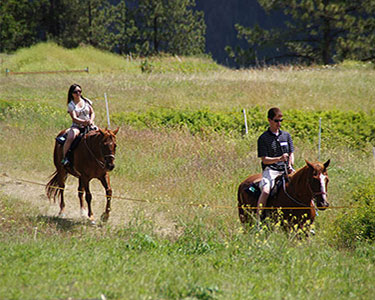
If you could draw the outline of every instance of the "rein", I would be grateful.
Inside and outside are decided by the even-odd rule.
[[[97,158],[90,148],[87,143],[87,140],[85,136],[84,141],[85,144],[87,149],[93,158],[94,158],[101,168],[105,169],[105,164]],[[104,158],[109,157],[115,158],[113,154],[107,154],[109,155],[104,155]]]
[[[282,177],[283,183],[283,188],[284,192],[287,196],[290,199],[297,204],[303,206],[305,205],[294,198],[287,192],[285,182],[285,176]],[[314,198],[319,195],[326,195],[327,193],[322,191],[318,192],[314,192],[311,187],[309,183],[308,186],[310,192],[312,196],[312,198]],[[314,205],[315,207],[315,202]]]
[[[301,206],[306,206],[306,204],[300,202],[291,196],[289,194],[286,189],[285,182],[285,176],[282,176],[283,184],[283,188],[284,192],[287,196],[290,199],[297,204]]]

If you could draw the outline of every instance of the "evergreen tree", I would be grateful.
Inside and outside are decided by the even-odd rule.
[[[166,0],[139,0],[133,2],[131,6],[134,11],[136,25],[139,31],[139,38],[135,51],[143,55],[162,52],[174,54],[185,54],[183,55],[203,53],[204,51],[205,40],[204,36],[206,27],[204,21],[202,12],[195,11],[192,9],[195,5],[195,0],[176,0],[172,1]]]
[[[202,13],[193,10],[196,0],[131,0],[127,1],[119,0],[1,0],[0,13],[0,51],[11,51],[21,47],[25,47],[39,41],[52,40],[65,47],[72,48],[84,44],[124,54],[129,53],[140,55],[147,55],[162,52],[187,55],[203,53],[205,44],[205,25]]]
[[[113,5],[106,11],[104,15],[106,20],[107,28],[107,32],[103,40],[103,44],[107,49],[120,54],[129,54],[135,52],[137,40],[138,42],[139,31],[135,24],[135,20],[134,11],[131,10],[126,6],[125,1],[120,1],[117,5]]]
[[[227,52],[242,66],[254,65],[260,62],[268,63],[273,62],[294,62],[312,64],[327,64],[349,58],[360,60],[369,60],[375,58],[374,42],[375,24],[374,20],[375,14],[375,0],[369,0],[359,1],[343,0],[258,0],[267,13],[282,11],[289,19],[285,24],[285,28],[275,28],[268,30],[264,29],[257,25],[252,28],[246,28],[236,23],[238,37],[247,41],[249,47],[245,49],[239,47],[234,50],[227,46]]]
[[[39,37],[38,34],[42,16],[40,12],[42,1],[14,0],[1,0],[0,11],[0,52],[9,52],[14,51],[20,47],[26,47],[31,45],[38,41]]]

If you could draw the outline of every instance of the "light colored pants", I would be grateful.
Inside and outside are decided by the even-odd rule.
[[[275,180],[278,176],[283,174],[283,171],[279,171],[273,170],[268,167],[266,167],[263,172],[262,175],[262,179],[259,184],[259,187],[262,189],[266,188],[268,191],[269,193],[275,184]]]

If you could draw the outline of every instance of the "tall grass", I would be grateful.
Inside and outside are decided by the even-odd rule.
[[[276,299],[351,297],[370,299],[374,291],[374,270],[372,266],[373,245],[363,245],[350,255],[327,246],[324,240],[317,238],[307,242],[292,242],[286,235],[275,233],[248,235],[237,233],[228,233],[224,236],[217,235],[217,231],[227,231],[219,225],[216,231],[208,231],[204,223],[198,219],[192,220],[177,239],[166,239],[152,233],[153,223],[139,217],[134,219],[126,228],[112,231],[107,228],[90,228],[78,222],[38,216],[23,217],[13,200],[1,196],[2,229],[0,239],[7,242],[0,244],[1,261],[0,293],[2,297],[16,299],[85,298],[100,298],[102,294],[108,299],[141,299],[145,298],[170,299],[257,299],[261,297]],[[9,227],[17,230],[10,232]]]
[[[142,73],[140,67],[142,59],[131,60],[115,55],[106,53],[90,48],[82,48],[67,50],[48,43],[21,50],[13,56],[7,56],[4,60],[3,67],[16,70],[36,71],[56,69],[61,64],[66,69],[80,69],[88,66],[92,72],[85,74],[76,73],[53,75],[34,75],[4,76],[0,76],[0,100],[27,100],[57,102],[63,106],[69,85],[75,82],[80,83],[86,96],[103,101],[103,94],[107,92],[113,111],[137,111],[155,107],[190,108],[196,109],[205,107],[214,110],[235,110],[252,107],[256,105],[267,108],[276,104],[283,109],[293,108],[299,110],[346,110],[365,111],[374,110],[374,102],[370,97],[375,83],[374,68],[357,69],[340,67],[328,69],[315,68],[295,70],[291,68],[277,69],[273,68],[260,70],[229,70],[218,66],[208,60],[191,58],[155,58],[155,70],[150,73]],[[170,72],[164,72],[161,68],[167,68]]]
[[[75,179],[68,180],[66,194],[67,218],[56,218],[52,212],[40,208],[46,203],[42,186],[11,182],[14,177],[43,183],[54,170],[52,156],[55,134],[71,123],[66,111],[66,96],[69,85],[75,82],[82,84],[84,95],[94,100],[97,125],[106,126],[106,113],[102,93],[108,92],[111,116],[116,113],[141,115],[145,110],[155,113],[166,106],[173,111],[207,111],[214,114],[231,114],[257,105],[260,114],[265,114],[270,106],[279,106],[286,112],[297,112],[302,119],[305,111],[314,114],[328,109],[344,111],[350,115],[356,110],[360,116],[375,108],[369,96],[373,87],[373,70],[369,68],[301,69],[229,70],[213,66],[212,62],[193,58],[154,58],[152,73],[141,73],[141,60],[131,60],[103,53],[103,61],[91,74],[77,74],[0,76],[0,120],[0,171],[10,176],[1,183],[0,204],[0,298],[28,299],[73,298],[100,298],[102,294],[111,299],[257,299],[262,297],[274,299],[346,298],[353,297],[369,299],[374,292],[374,243],[370,240],[362,240],[346,249],[335,237],[335,226],[348,225],[338,210],[325,210],[316,219],[316,236],[302,241],[281,232],[252,232],[244,234],[237,215],[236,191],[239,183],[250,174],[261,172],[256,152],[256,142],[259,132],[253,131],[247,136],[204,131],[192,133],[185,126],[175,127],[122,125],[117,137],[116,167],[111,174],[111,182],[114,192],[111,215],[108,224],[91,227],[70,212],[78,210]],[[335,142],[336,134],[323,139],[321,160],[330,159],[328,197],[332,206],[349,205],[359,182],[367,182],[374,174],[371,152]],[[79,68],[79,62],[101,61],[101,54],[87,55],[95,49],[57,50],[54,44],[43,44],[4,58],[4,65],[11,63],[26,70],[43,69],[48,59],[52,66],[58,59],[73,62],[69,67]],[[296,133],[296,168],[304,166],[306,160],[317,160],[317,139],[301,134]],[[99,183],[92,182],[94,213],[98,216],[104,209],[105,194]],[[36,65],[24,58],[37,51],[42,52],[46,50],[52,53],[41,55]],[[130,68],[106,72],[104,66],[119,66],[123,63]],[[18,198],[8,196],[10,183],[16,185],[14,193]],[[353,239],[349,227],[344,227],[347,239]],[[351,224],[361,220],[362,215],[357,215]],[[202,66],[198,72],[191,62]]]

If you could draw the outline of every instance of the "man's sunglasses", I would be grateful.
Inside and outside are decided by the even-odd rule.
[[[274,119],[273,121],[277,123],[282,122],[284,120],[282,119]]]

